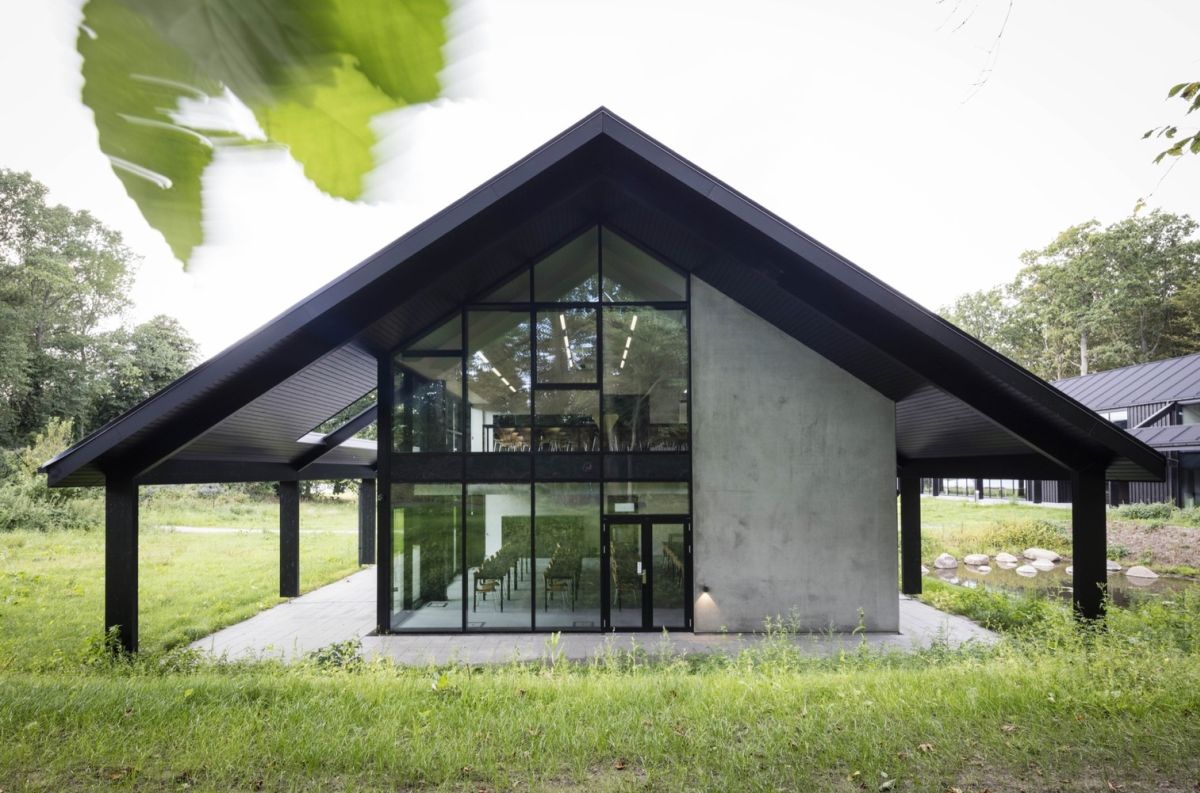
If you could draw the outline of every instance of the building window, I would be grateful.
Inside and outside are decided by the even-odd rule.
[[[467,484],[465,544],[468,568],[466,614],[467,630],[519,629],[529,631],[532,625],[531,604],[534,589],[533,584],[531,515],[531,487],[527,484]]]
[[[467,326],[467,398],[470,414],[471,443],[470,450],[474,452],[512,452],[529,451],[532,443],[531,404],[531,366],[530,320],[528,311],[469,311]]]
[[[1118,427],[1124,429],[1128,428],[1128,411],[1123,409],[1122,410],[1102,411],[1098,413],[1101,417]]]
[[[604,311],[603,415],[605,448],[611,452],[687,451],[689,447],[687,314],[685,310],[663,310],[646,307],[612,307]]]
[[[407,630],[461,630],[463,621],[460,540],[461,486],[456,484],[418,484],[398,483],[391,486],[392,528],[392,628]]]
[[[395,359],[395,384],[396,396],[393,433],[393,450],[406,453],[421,452],[445,453],[462,451],[463,445],[463,430],[461,424],[461,362],[459,357],[410,357],[401,355]]]

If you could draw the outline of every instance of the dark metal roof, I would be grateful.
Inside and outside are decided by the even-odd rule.
[[[1165,451],[1200,451],[1200,424],[1189,424],[1187,425],[1159,426],[1131,429],[1130,432],[1141,441],[1157,449]]]
[[[1066,470],[1106,465],[1110,478],[1161,479],[1163,457],[1081,405],[738,193],[602,108],[510,168],[201,366],[45,464],[51,486],[100,485],[108,474],[133,476],[140,482],[229,479],[295,477],[314,446],[299,440],[313,427],[375,386],[375,357],[397,347],[589,224],[602,223],[722,291],[897,402],[897,450],[900,469],[950,475],[1066,475]],[[342,446],[323,453],[302,478],[369,473],[366,450]]]
[[[1054,386],[1095,411],[1177,401],[1200,400],[1200,353],[1055,381]]]

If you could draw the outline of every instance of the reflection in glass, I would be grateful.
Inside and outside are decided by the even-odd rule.
[[[597,390],[555,390],[538,391],[535,398],[536,449],[542,452],[596,452],[600,451],[599,426],[599,398]]]
[[[608,526],[610,549],[610,598],[609,609],[611,626],[615,628],[643,628],[644,569],[643,565],[644,551],[642,544],[642,523],[612,523]]]
[[[675,515],[686,515],[690,513],[689,494],[689,486],[687,482],[607,482],[604,487],[606,514]]]
[[[539,384],[578,383],[597,383],[596,346],[597,329],[596,322],[596,311],[592,309],[567,309],[559,311],[539,312],[537,316],[537,378]]]
[[[606,308],[603,315],[604,380],[603,431],[606,449],[613,452],[688,451],[688,415],[687,394],[688,372],[686,311],[682,310],[658,310],[645,307]]]
[[[686,301],[686,280],[684,276],[663,264],[639,248],[608,229],[602,229],[603,298],[606,302],[673,301]]]
[[[652,568],[652,593],[651,597],[652,613],[652,626],[680,627],[685,625],[686,618],[685,613],[686,557],[684,525],[676,523],[653,523],[651,527],[649,548]]]
[[[535,524],[537,624],[538,629],[600,629],[600,483],[536,483],[535,488]]]
[[[506,451],[514,452],[529,451],[531,443],[530,374],[530,314],[523,311],[475,311],[468,314],[468,351],[467,364],[468,402],[470,410],[471,451],[481,452]]]
[[[593,302],[599,300],[598,243],[598,228],[591,228],[578,237],[559,248],[537,263],[533,271],[535,300],[539,302]]]
[[[396,452],[456,452],[462,450],[461,363],[458,357],[433,357],[417,358],[398,356],[395,360],[395,406],[394,410],[393,447]]]
[[[461,486],[457,484],[392,484],[393,569],[392,574],[392,630],[462,630],[462,583],[460,557]]]
[[[501,628],[530,630],[531,626],[531,601],[533,597],[533,576],[531,562],[531,487],[527,484],[468,484],[467,489],[466,522],[466,546],[468,577],[467,629],[487,630]]]

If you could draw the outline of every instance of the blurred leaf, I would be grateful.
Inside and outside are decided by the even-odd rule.
[[[1180,83],[1170,88],[1168,94],[1168,98],[1172,98],[1186,87],[1187,87],[1188,83],[1184,82],[1185,83]]]
[[[207,139],[171,120],[181,98],[204,98],[227,89],[251,108],[270,141],[285,144],[321,190],[350,200],[360,197],[364,175],[373,168],[371,118],[380,113],[437,97],[448,0],[222,0],[89,0],[78,47],[84,58],[84,102],[95,112],[101,145],[149,223],[163,233],[176,256],[185,262],[201,237],[200,176],[213,155]]]

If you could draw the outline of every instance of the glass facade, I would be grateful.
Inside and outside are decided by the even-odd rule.
[[[689,514],[688,293],[686,277],[608,229],[592,226],[466,303],[461,312],[408,341],[392,358],[392,434],[392,485],[389,490],[392,546],[391,561],[391,631],[579,630],[681,628],[690,616],[690,599],[682,596],[690,574]]]

